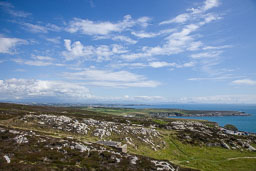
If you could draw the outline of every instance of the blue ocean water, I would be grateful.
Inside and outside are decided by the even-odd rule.
[[[249,132],[256,133],[256,105],[240,105],[214,104],[169,104],[167,105],[149,105],[129,106],[125,106],[123,107],[128,107],[141,109],[146,108],[162,108],[166,109],[169,108],[195,110],[217,110],[224,111],[222,110],[233,111],[241,111],[247,113],[252,115],[250,116],[233,116],[213,117],[174,117],[177,118],[181,118],[196,119],[207,120],[216,122],[221,126],[223,126],[227,124],[231,124],[236,126],[239,130]]]

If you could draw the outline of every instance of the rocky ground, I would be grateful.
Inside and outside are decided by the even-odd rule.
[[[126,153],[122,153],[114,149],[93,143],[85,142],[80,142],[69,137],[61,139],[62,138],[55,138],[32,131],[27,131],[16,129],[9,129],[4,127],[0,127],[0,170],[45,170],[49,169],[54,170],[133,170],[168,170],[172,171],[177,170],[192,170],[181,168],[167,161],[162,161],[142,156]]]
[[[114,138],[118,138],[118,141],[123,141],[123,142],[133,146],[136,148],[136,142],[139,141],[143,144],[150,145],[152,149],[156,150],[163,147],[165,143],[164,141],[161,141],[161,136],[159,132],[154,128],[146,128],[141,125],[135,124],[131,124],[127,119],[127,123],[123,123],[113,122],[101,120],[97,120],[90,118],[82,119],[78,120],[78,119],[65,116],[48,115],[44,114],[40,115],[34,115],[30,115],[26,115],[19,120],[30,124],[34,124],[35,126],[40,125],[42,129],[51,128],[67,132],[70,132],[85,135],[92,137],[96,137],[102,140]]]
[[[177,141],[197,147],[210,148],[215,147],[232,151],[249,152],[255,153],[256,136],[253,134],[239,134],[242,132],[232,132],[218,126],[216,123],[204,121],[172,119],[157,119],[149,117],[143,118],[134,118],[114,116],[107,115],[69,108],[38,107],[17,105],[10,107],[9,103],[2,108],[0,103],[0,170],[194,170],[164,159],[169,157],[160,157],[164,160],[155,159],[146,154],[142,155],[136,155],[136,150],[147,148],[158,154],[169,148],[170,141],[167,141],[169,134],[173,139],[173,144]],[[128,153],[123,153],[114,148],[97,144],[98,140],[116,141],[128,145]],[[255,156],[248,156],[252,160]],[[235,158],[230,161],[237,159]]]
[[[127,123],[122,123],[98,120],[92,119],[90,118],[77,120],[77,119],[69,117],[62,115],[59,116],[47,114],[38,115],[34,115],[28,114],[18,120],[20,120],[27,123],[37,125],[44,129],[49,128],[60,130],[67,132],[73,132],[79,134],[96,137],[102,140],[108,140],[112,138],[117,138],[118,141],[121,141],[136,148],[139,144],[151,146],[152,149],[156,151],[164,147],[166,143],[161,138],[161,134],[155,129],[161,126],[153,124],[148,127],[144,127],[143,125],[133,124],[127,120]],[[212,126],[214,125],[209,126],[201,122],[195,121],[172,121],[167,124],[164,128],[168,130],[173,130],[177,131],[177,136],[181,141],[185,143],[189,143],[195,145],[203,145],[211,147],[213,146],[222,147],[228,149],[237,149],[242,150],[256,151],[254,147],[249,144],[256,143],[256,136],[240,136],[239,138],[235,135],[227,134],[224,129],[220,129],[218,125]],[[136,143],[139,141],[141,143]]]
[[[237,149],[242,151],[245,150],[252,151],[256,152],[256,149],[251,145],[249,144],[253,143],[256,144],[256,136],[254,135],[243,135],[239,136],[227,133],[226,129],[221,128],[217,125],[213,126],[209,126],[206,124],[194,121],[175,121],[168,124],[170,125],[165,127],[170,130],[173,130],[171,129],[177,130],[177,135],[180,140],[185,143],[190,143],[190,144],[203,146],[203,145],[211,147],[220,147],[225,148],[231,150],[237,150]]]

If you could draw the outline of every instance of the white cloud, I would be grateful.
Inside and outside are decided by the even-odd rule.
[[[222,52],[223,51],[214,51],[210,52],[204,52],[190,55],[192,56],[190,57],[194,59],[209,58],[218,57]]]
[[[12,3],[0,1],[0,7],[4,8],[5,9],[7,13],[15,17],[23,17],[23,18],[27,17],[31,15],[31,13],[29,13],[22,11],[14,10],[15,7],[11,4]]]
[[[27,60],[29,61],[24,61],[24,64],[28,65],[37,66],[45,66],[54,65],[50,62],[38,61]]]
[[[172,69],[175,68],[181,68],[192,67],[196,65],[196,62],[187,62],[182,64],[178,64],[173,62],[172,63],[163,61],[152,61],[154,62],[144,63],[124,63],[122,62],[118,63],[114,63],[109,66],[112,68],[120,68],[124,67],[135,68],[142,68],[149,67],[156,68],[171,67]]]
[[[189,25],[185,25],[181,31],[178,31],[171,34],[167,37],[165,38],[165,42],[162,46],[148,47],[144,46],[139,53],[133,53],[121,55],[122,58],[128,60],[134,60],[140,58],[150,57],[160,55],[168,55],[177,54],[183,52],[187,50],[195,50],[199,48],[202,44],[202,43],[198,41],[194,41],[194,39],[190,34],[200,28],[200,26],[195,24],[187,24]]]
[[[147,27],[149,25],[149,21],[152,19],[148,17],[142,17],[138,19],[137,22],[137,23],[143,27]]]
[[[121,55],[121,57],[127,60],[134,60],[139,58],[152,57],[161,55],[165,55],[169,56],[174,54],[178,54],[187,51],[194,51],[199,50],[205,46],[201,41],[195,40],[196,36],[191,34],[201,29],[200,28],[204,25],[216,20],[221,19],[218,15],[211,13],[204,14],[204,13],[200,14],[196,13],[194,11],[188,14],[186,13],[182,15],[178,16],[173,20],[169,21],[165,21],[159,24],[166,24],[172,22],[181,22],[186,23],[187,19],[195,21],[191,23],[184,24],[181,28],[177,29],[172,29],[165,33],[172,33],[165,37],[165,42],[161,45],[153,47],[148,47],[144,46],[141,50],[136,53],[133,53]],[[132,32],[132,34],[140,38],[148,38],[157,36],[165,32],[161,31],[158,33]],[[211,2],[207,0],[205,3],[207,7],[204,6],[197,8],[204,12],[207,10],[216,6],[217,2],[215,3]],[[216,55],[216,56],[219,54],[212,54],[216,52],[204,53],[192,56],[197,59],[197,56],[201,55],[201,57],[208,57]]]
[[[132,96],[126,95],[123,97],[119,98],[120,100],[125,101],[133,101],[137,102],[135,101],[144,102],[144,104],[146,100],[147,102],[151,101],[149,102],[155,102],[164,101],[167,99],[161,96],[144,96],[146,95],[142,96]]]
[[[23,23],[23,24],[26,28],[25,29],[31,32],[37,33],[41,32],[42,33],[47,33],[48,31],[48,29],[46,27],[34,24],[28,23]]]
[[[156,87],[160,85],[160,83],[155,81],[147,81],[131,82],[119,82],[103,81],[92,81],[90,82],[86,82],[86,85],[90,85],[102,87],[106,87],[123,88],[135,87],[140,88],[148,87],[152,88]]]
[[[124,82],[129,81],[137,81],[146,79],[143,76],[134,74],[126,71],[119,71],[115,72],[103,70],[94,70],[88,69],[81,72],[71,73],[67,73],[65,74],[67,78],[74,79],[88,80],[107,81],[120,81]]]
[[[64,77],[69,79],[80,80],[86,80],[86,84],[99,86],[122,87],[155,87],[159,85],[160,83],[153,81],[147,80],[144,76],[131,73],[132,72],[124,71],[114,71],[104,70],[90,69],[86,69],[86,70],[79,72],[68,73],[64,73]]]
[[[256,85],[256,81],[255,80],[247,79],[239,79],[241,80],[236,80],[232,81],[232,84],[241,85]]]
[[[11,3],[7,2],[0,1],[0,6],[6,8],[14,8],[14,7]]]
[[[175,23],[184,23],[190,20],[194,20],[203,17],[205,17],[205,22],[209,22],[214,19],[212,15],[210,16],[204,16],[203,13],[212,8],[219,6],[219,1],[217,0],[205,0],[204,5],[197,8],[188,9],[187,11],[190,11],[190,13],[184,13],[179,15],[172,19],[164,21],[159,23],[161,25]]]
[[[139,32],[132,31],[131,34],[139,38],[151,38],[161,35],[171,33],[177,30],[172,28],[170,29],[168,29],[162,30],[156,33],[148,32],[141,31]]]
[[[185,97],[173,100],[176,102],[183,103],[190,103],[207,104],[255,104],[256,99],[256,95],[217,95],[215,96],[209,96],[191,97]]]
[[[23,25],[25,30],[28,31],[35,33],[48,33],[48,31],[59,31],[62,29],[59,26],[52,24],[49,23],[44,26],[36,24],[26,23],[21,23],[21,25]]]
[[[153,67],[154,68],[168,67],[166,66],[171,67],[178,65],[175,63],[161,62],[152,62],[148,64],[150,65],[149,66]]]
[[[10,54],[14,53],[13,51],[15,47],[16,46],[20,44],[24,44],[28,42],[22,39],[16,38],[12,38],[0,37],[0,53],[5,53]]]
[[[77,98],[90,98],[91,96],[89,89],[81,85],[73,83],[68,82],[56,81],[34,80],[32,79],[18,79],[14,78],[12,79],[4,80],[0,80],[0,89],[1,99],[21,99],[39,97],[55,97],[68,98],[72,97]]]
[[[111,39],[114,40],[118,40],[126,42],[130,44],[136,44],[137,42],[137,41],[130,38],[126,36],[122,36],[118,35],[120,36],[115,36]]]
[[[202,9],[205,11],[215,7],[218,7],[219,5],[219,1],[217,0],[206,0],[204,3],[204,5]]]
[[[162,30],[156,33],[141,31],[131,31],[131,34],[139,38],[152,38],[161,35],[167,34],[162,45],[158,45],[153,47],[144,46],[132,53],[126,50],[121,54],[117,56],[123,59],[131,61],[141,58],[147,58],[147,60],[155,59],[156,56],[168,56],[188,51],[197,51],[203,48],[207,49],[201,41],[194,39],[199,36],[191,35],[200,29],[204,25],[220,18],[217,14],[209,13],[205,14],[204,12],[218,5],[217,1],[210,1],[206,0],[202,6],[196,9],[201,10],[200,14],[196,13],[195,10],[189,10],[193,12],[187,13],[192,16],[190,19],[194,21],[193,24],[190,23],[183,25],[180,29],[174,28]],[[116,23],[106,22],[95,22],[87,20],[83,20],[79,19],[79,21],[72,24],[70,24],[76,27],[70,27],[70,32],[81,32],[85,34],[96,36],[97,39],[102,38],[109,38],[118,40],[122,40],[127,42],[134,43],[133,40],[127,39],[127,37],[119,36],[114,36],[112,38],[110,33],[118,32],[118,33],[139,23],[139,20],[148,22],[150,20],[145,18],[143,19],[133,20],[130,16],[126,16],[124,20]],[[86,56],[85,59],[92,58],[92,56],[95,56],[95,47],[81,46],[81,42],[76,42],[72,45],[79,47],[81,53],[63,53],[67,60],[72,60],[77,57]],[[215,52],[204,52],[206,53],[196,54],[192,55],[192,58],[199,58],[199,55],[206,57],[217,55]],[[109,53],[100,57],[100,60],[110,59],[110,56],[114,55],[109,48]],[[180,22],[186,22],[187,12],[186,15],[178,16],[177,19]],[[125,20],[127,24],[120,24],[124,22]],[[118,25],[122,25],[122,28]],[[73,48],[73,49],[75,52],[75,48]]]
[[[208,10],[209,10],[215,7],[218,7],[220,3],[219,4],[219,0],[205,0],[203,6],[196,8],[189,9],[187,10],[192,12],[192,14],[199,14],[207,11]]]
[[[182,65],[180,66],[183,67],[192,67],[196,65],[196,62],[189,62],[185,63]]]
[[[59,66],[65,66],[65,64],[57,63],[52,62],[55,60],[55,59],[51,57],[47,56],[32,55],[31,59],[30,60],[26,60],[18,58],[11,60],[17,63],[22,64],[34,66],[48,66],[52,65]]]
[[[149,63],[149,67],[150,66],[154,68],[170,67],[177,68],[183,68],[196,66],[194,65],[197,63],[193,62],[188,62],[183,64],[171,63],[165,62],[161,62],[157,61],[159,62],[153,62]]]
[[[192,42],[189,44],[187,49],[190,51],[195,51],[200,49],[200,47],[204,44],[200,41],[196,41]]]
[[[220,76],[214,77],[197,77],[187,79],[190,81],[194,81],[209,80],[225,80],[234,78],[234,76],[232,75],[227,74],[227,75]]]
[[[228,48],[234,47],[231,45],[225,45],[221,46],[207,46],[201,49],[206,50],[216,50]]]
[[[79,41],[77,41],[72,44],[71,45],[71,40],[67,39],[64,40],[64,46],[65,44],[66,51],[63,52],[64,57],[65,55],[66,60],[70,60],[79,59],[79,58],[85,60],[94,60],[96,61],[109,60],[111,56],[115,55],[120,54],[126,53],[127,51],[123,46],[115,44],[109,45],[110,46],[104,45],[100,45],[96,47],[92,46],[85,46]]]
[[[79,32],[83,34],[90,35],[108,35],[115,32],[119,33],[132,27],[136,25],[140,25],[144,27],[146,27],[147,26],[150,19],[151,18],[146,17],[142,17],[134,21],[130,15],[126,15],[123,20],[118,22],[114,23],[107,21],[101,22],[97,22],[86,19],[85,20],[83,19],[75,18],[70,22],[68,27],[66,29],[67,32],[74,33]]]
[[[54,38],[46,38],[46,40],[55,44],[60,44],[61,43],[60,38],[61,37],[58,37]]]
[[[38,60],[51,61],[55,60],[54,59],[54,58],[47,56],[33,55],[32,58]]]
[[[167,20],[160,23],[160,25],[166,24],[177,23],[183,23],[187,21],[189,19],[190,15],[187,13],[183,13],[185,14],[181,14],[170,20]]]
[[[133,32],[135,31],[131,32],[131,34],[137,37],[142,38],[151,38],[156,36],[160,34],[156,33],[152,33],[142,32]]]
[[[34,60],[29,60],[17,59],[13,59],[13,61],[20,64],[24,64],[34,66],[46,66],[53,65],[53,63],[48,61]]]
[[[143,63],[137,63],[139,62],[135,63],[128,63],[120,62],[118,63],[111,63],[109,66],[112,68],[120,68],[124,67],[137,68],[143,68],[149,66],[147,64]]]

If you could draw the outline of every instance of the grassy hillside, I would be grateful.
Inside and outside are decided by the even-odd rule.
[[[154,160],[164,163],[163,161],[168,161],[167,165],[171,167],[180,167],[180,170],[185,170],[189,168],[207,171],[214,170],[218,171],[227,170],[256,170],[256,152],[252,150],[256,143],[256,136],[243,136],[224,134],[215,123],[206,121],[200,121],[180,119],[152,118],[147,114],[153,109],[142,110],[126,109],[110,109],[100,108],[92,109],[88,108],[35,106],[11,104],[0,104],[0,165],[8,169],[16,167],[26,169],[32,168],[34,169],[46,166],[43,168],[79,170],[83,168],[89,170],[104,168],[107,170],[118,170],[122,166],[124,170],[145,170],[156,169],[158,165],[154,164]],[[128,154],[121,153],[117,155],[114,148],[106,147],[106,152],[92,151],[79,152],[76,148],[72,149],[75,143],[79,143],[91,149],[99,149],[104,148],[95,143],[99,140],[114,140],[128,145]],[[17,145],[15,142],[18,136],[25,136],[29,141]],[[10,157],[11,163],[6,163],[5,155]],[[138,159],[136,164],[131,164],[133,157]],[[135,117],[122,117],[133,113]],[[48,140],[41,142],[41,139]],[[15,134],[15,130],[19,132]]]

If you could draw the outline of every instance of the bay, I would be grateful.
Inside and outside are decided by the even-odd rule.
[[[236,104],[163,104],[159,105],[134,105],[128,106],[126,105],[122,107],[127,107],[141,109],[147,108],[164,109],[177,109],[198,110],[213,110],[218,111],[216,110],[223,111],[241,111],[249,114],[252,116],[231,116],[211,117],[171,117],[174,118],[181,118],[194,119],[207,120],[216,122],[221,126],[223,126],[227,124],[231,124],[236,126],[240,131],[244,131],[254,133],[256,133],[256,105]]]

